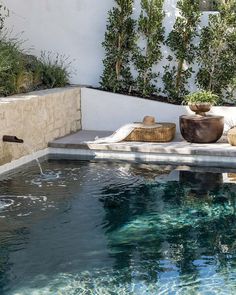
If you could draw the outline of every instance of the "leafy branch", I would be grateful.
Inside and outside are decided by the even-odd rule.
[[[200,22],[201,13],[199,7],[199,0],[194,1],[190,0],[178,0],[177,5],[180,14],[177,18],[172,31],[170,33],[166,41],[166,43],[170,48],[174,54],[174,56],[169,56],[167,60],[177,65],[171,66],[171,63],[163,68],[165,68],[165,72],[163,77],[163,81],[165,86],[164,92],[173,99],[178,101],[182,99],[188,92],[186,85],[193,72],[191,64],[193,64],[196,53],[196,47],[193,43],[194,38],[198,35],[197,28]]]
[[[161,45],[164,40],[164,29],[162,24],[164,16],[163,5],[164,0],[141,0],[141,6],[142,10],[138,22],[138,26],[137,33],[139,42],[144,42],[145,44],[144,48],[137,46],[134,51],[133,58],[134,64],[138,74],[136,81],[136,91],[144,97],[150,96],[156,92],[156,87],[154,83],[156,78],[157,78],[158,74],[153,71],[153,67],[162,59]]]
[[[104,70],[101,79],[101,85],[103,89],[115,92],[126,92],[130,91],[130,88],[133,83],[133,80],[130,68],[130,54],[134,47],[135,41],[135,22],[131,17],[133,9],[133,0],[115,0],[116,6],[109,13],[107,26],[107,30],[105,34],[105,40],[102,45],[105,49],[105,58],[103,62],[104,66]]]
[[[201,33],[198,57],[198,63],[200,67],[198,72],[196,81],[201,88],[216,93],[223,98],[223,96],[228,99],[232,99],[234,93],[236,74],[236,3],[234,0],[222,1],[222,3],[218,14],[209,15],[209,22],[208,26],[203,28]]]

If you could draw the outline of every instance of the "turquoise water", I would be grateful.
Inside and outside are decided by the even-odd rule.
[[[177,171],[175,167],[165,166],[79,161],[48,161],[43,163],[43,169],[47,176],[40,177],[37,167],[33,166],[0,181],[0,295],[78,295],[167,294],[208,294],[236,294],[236,184],[222,182],[226,177],[236,180],[236,174],[224,172],[215,169],[211,172],[201,171]]]

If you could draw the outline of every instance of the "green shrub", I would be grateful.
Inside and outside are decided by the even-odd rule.
[[[164,67],[165,71],[163,76],[164,88],[164,93],[168,95],[172,99],[175,101],[181,102],[184,96],[189,92],[187,87],[189,78],[193,75],[193,66],[194,60],[196,56],[196,47],[194,43],[194,40],[198,34],[197,29],[201,19],[200,4],[200,0],[177,0],[177,8],[179,9],[180,15],[176,19],[173,29],[167,38],[166,43],[169,47],[173,53],[173,54],[168,57],[170,64]]]
[[[135,82],[136,89],[135,89],[138,94],[144,97],[149,97],[154,94],[158,91],[155,84],[158,73],[154,72],[153,68],[155,67],[162,58],[161,46],[164,40],[164,29],[162,24],[165,14],[163,10],[163,0],[141,0],[141,13],[139,17],[138,22],[137,32],[138,40],[142,40],[145,42],[145,46],[136,46],[133,55],[133,60],[135,68],[138,72],[138,76]]]
[[[32,55],[30,55],[21,49],[21,44],[18,40],[12,39],[7,39],[4,37],[0,42],[0,95],[5,96],[27,92],[39,89],[42,89],[66,86],[69,82],[69,68],[70,64],[67,58],[58,54],[53,55],[52,53],[43,53],[39,59]]]
[[[236,25],[236,4],[235,0],[227,0],[220,7],[219,13],[211,15],[210,14],[208,26],[202,29],[197,60],[200,67],[198,72],[196,81],[200,88],[217,93],[221,98],[225,97],[227,100],[231,100],[235,99],[234,93],[236,74],[236,33],[235,29]]]
[[[197,91],[199,92],[192,93],[186,96],[185,97],[183,103],[188,104],[209,104],[213,105],[217,104],[219,100],[219,96],[212,93],[213,92],[207,91]]]
[[[39,60],[40,61],[39,68],[39,74],[41,71],[41,79],[42,83],[46,88],[63,87],[69,84],[69,79],[70,73],[69,69],[71,65],[69,58],[63,55],[58,54],[54,54],[50,52],[47,53],[43,51]]]
[[[20,48],[20,44],[14,39],[6,40],[5,38],[0,41],[0,86],[1,84],[0,91],[0,95],[4,96],[9,95],[20,92],[20,82],[22,78],[26,73],[24,68],[23,53]]]
[[[42,53],[41,58],[39,59],[32,55],[27,54],[21,47],[22,43],[21,39],[17,38],[9,38],[5,32],[4,34],[4,28],[5,20],[10,13],[1,0],[0,1],[0,96],[5,96],[19,93],[26,92],[40,88],[44,88],[63,87],[69,83],[69,70],[70,64],[65,56],[57,54],[53,55],[52,53]]]
[[[136,22],[132,19],[133,5],[133,0],[115,0],[115,6],[108,12],[107,30],[105,34],[105,39],[102,45],[105,50],[105,59],[103,60],[104,68],[100,84],[102,89],[115,92],[128,92],[131,90],[133,83],[133,79],[130,66],[131,53],[134,48],[135,44],[135,26]]]

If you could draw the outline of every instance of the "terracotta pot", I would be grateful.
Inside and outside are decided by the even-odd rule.
[[[224,126],[224,117],[220,116],[209,116],[211,115],[203,116],[198,116],[195,115],[191,116],[181,116],[180,119],[180,130],[183,137],[186,141],[193,143],[213,143],[218,141],[222,135],[223,134]]]
[[[210,111],[212,105],[210,104],[204,103],[200,104],[196,103],[198,104],[189,104],[189,109],[190,107],[191,111],[195,112],[196,115],[200,115],[203,116],[207,115],[205,113]]]
[[[228,131],[227,138],[228,136],[228,141],[232,146],[236,146],[236,127],[232,128]]]

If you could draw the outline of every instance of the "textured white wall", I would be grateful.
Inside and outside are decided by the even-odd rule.
[[[27,48],[33,47],[33,53],[39,55],[42,50],[47,50],[57,52],[68,55],[73,61],[74,72],[71,79],[71,83],[98,86],[100,77],[103,69],[102,60],[104,56],[104,51],[101,44],[104,39],[104,35],[106,27],[107,13],[112,7],[114,3],[112,0],[3,0],[10,11],[10,16],[7,22],[7,26],[13,35],[23,32],[22,37],[26,41],[23,45]],[[165,5],[166,17],[164,23],[167,35],[173,26],[177,13],[176,6],[176,0],[165,0]],[[138,16],[140,12],[140,0],[135,0],[134,17]],[[167,48],[163,47],[163,51],[164,57],[168,55]]]

